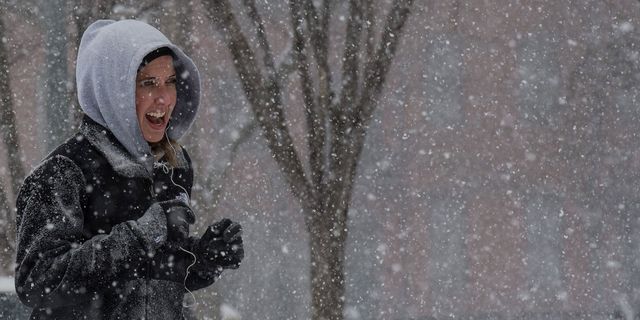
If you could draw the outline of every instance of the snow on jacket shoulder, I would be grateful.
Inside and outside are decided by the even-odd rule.
[[[191,256],[174,249],[167,242],[166,217],[158,201],[178,196],[183,191],[174,186],[157,185],[163,181],[170,181],[162,170],[154,171],[152,176],[143,166],[135,161],[108,131],[86,116],[79,133],[55,150],[26,178],[17,198],[17,245],[16,290],[21,301],[34,309],[30,319],[182,319],[182,304],[185,291],[184,282],[186,267],[192,260]],[[190,193],[193,179],[193,173],[188,155],[185,150],[179,157],[179,166],[174,168],[173,179]],[[190,274],[186,282],[190,290],[206,287],[215,281],[215,277],[203,278],[198,275]]]

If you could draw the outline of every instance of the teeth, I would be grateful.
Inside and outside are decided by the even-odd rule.
[[[165,114],[165,112],[150,112],[146,114],[153,117],[159,118],[163,117]]]

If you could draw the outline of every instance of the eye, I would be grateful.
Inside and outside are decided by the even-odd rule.
[[[157,85],[156,80],[154,79],[143,79],[138,82],[141,87],[153,87]]]
[[[170,85],[174,85],[173,86],[177,83],[177,80],[175,76],[171,76],[173,77],[168,78],[166,82],[166,84]]]

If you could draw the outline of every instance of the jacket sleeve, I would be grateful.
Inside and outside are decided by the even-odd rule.
[[[166,240],[167,235],[165,214],[158,204],[151,205],[142,217],[137,220],[127,221],[114,226],[110,233],[87,238],[83,233],[84,225],[84,216],[82,205],[85,188],[84,176],[76,164],[66,157],[58,155],[46,160],[27,177],[17,199],[17,230],[16,291],[22,302],[31,307],[49,307],[54,308],[91,299],[95,292],[124,280],[137,277],[140,267],[149,262],[149,258]]]

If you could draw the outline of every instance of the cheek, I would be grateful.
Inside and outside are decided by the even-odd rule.
[[[135,104],[136,102],[136,113],[139,121],[143,119],[142,118],[144,115],[146,107],[146,100],[140,97],[136,97]]]
[[[177,101],[177,96],[175,88],[171,93],[170,96],[170,110],[172,113],[175,108]]]
[[[136,102],[136,113],[140,118],[140,114],[142,113],[143,108],[142,101],[140,99],[136,99],[135,104]]]
[[[137,92],[135,97],[136,109],[138,113],[143,112],[149,104],[150,98],[150,94],[145,92]]]
[[[176,88],[173,88],[170,92],[170,97],[172,104],[173,105],[175,106],[177,99],[177,92]]]

